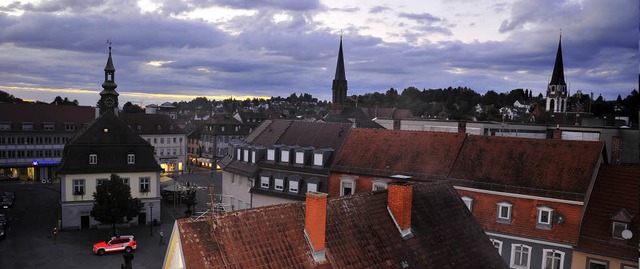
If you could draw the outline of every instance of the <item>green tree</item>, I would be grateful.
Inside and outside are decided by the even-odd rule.
[[[143,113],[146,111],[139,106],[130,102],[126,102],[123,106],[123,113]]]
[[[108,180],[105,181],[96,188],[96,192],[93,193],[94,202],[90,215],[96,220],[103,224],[111,224],[114,235],[116,234],[115,225],[119,223],[129,222],[130,221],[139,214],[142,208],[142,204],[140,200],[136,198],[132,198],[131,194],[130,187],[124,183],[121,177],[113,173]]]

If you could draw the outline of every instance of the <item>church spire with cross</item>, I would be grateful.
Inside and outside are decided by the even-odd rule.
[[[546,111],[555,112],[565,112],[567,103],[568,92],[566,82],[565,82],[563,61],[562,50],[562,34],[560,34],[560,37],[556,56],[553,71],[550,82],[549,81],[546,97]]]
[[[332,105],[334,109],[340,109],[343,107],[347,97],[347,90],[348,90],[344,63],[342,41],[342,35],[340,35],[340,41],[339,50],[336,69],[335,77],[333,81],[332,92]]]
[[[112,111],[117,114],[118,108],[118,97],[119,95],[116,91],[117,85],[115,82],[115,69],[113,64],[112,55],[112,44],[110,40],[107,40],[109,51],[107,63],[104,69],[105,75],[105,79],[102,85],[103,90],[99,93],[101,97],[98,103],[100,111],[100,115],[107,111]]]

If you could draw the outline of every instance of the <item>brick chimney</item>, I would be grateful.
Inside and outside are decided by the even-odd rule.
[[[412,185],[406,182],[394,182],[389,185],[388,192],[388,209],[393,219],[403,238],[406,239],[413,237],[413,234],[411,228],[412,196]]]
[[[327,209],[327,194],[318,192],[308,192],[306,195],[306,203],[305,228],[304,233],[311,250],[314,260],[318,263],[326,263],[325,250],[326,215]]]
[[[621,164],[622,150],[622,141],[621,136],[613,136],[612,138],[611,161],[612,164],[619,165]]]

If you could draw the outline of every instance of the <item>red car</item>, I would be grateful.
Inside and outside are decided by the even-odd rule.
[[[133,235],[124,235],[122,236],[112,237],[109,241],[105,241],[94,244],[93,249],[93,253],[98,255],[102,255],[106,252],[111,252],[124,251],[129,253],[137,248],[137,244]]]

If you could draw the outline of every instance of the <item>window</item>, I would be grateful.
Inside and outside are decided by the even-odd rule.
[[[268,190],[269,186],[269,179],[271,179],[267,176],[261,176],[261,181],[260,179],[261,187],[263,188],[267,188]]]
[[[372,183],[372,191],[384,190],[387,189],[388,185],[386,181],[380,180],[374,180]]]
[[[267,161],[275,161],[275,149],[268,149],[267,152]]]
[[[51,123],[47,123],[43,124],[43,129],[46,131],[53,131],[55,129],[55,125]]]
[[[149,192],[150,190],[150,178],[148,177],[141,177],[140,180],[140,192]]]
[[[274,186],[275,190],[277,190],[282,191],[284,188],[284,179],[278,178],[277,179],[276,177]]]
[[[468,196],[465,196],[461,197],[461,198],[467,207],[470,211],[472,210],[473,200],[473,198]]]
[[[546,206],[539,206],[537,211],[537,219],[536,228],[543,229],[551,229],[553,213],[554,209]]]
[[[249,151],[248,149],[244,149],[243,160],[245,162],[249,162],[250,160],[249,161],[250,154],[249,156]]]
[[[240,162],[241,158],[241,148],[237,148],[239,149],[236,149],[236,160],[239,160]]]
[[[130,164],[134,164],[135,162],[135,154],[131,154],[131,153],[127,155],[127,163]]]
[[[509,223],[511,222],[512,212],[512,204],[508,202],[499,202],[497,208],[497,221],[503,223]]]
[[[103,178],[100,178],[96,179],[96,187],[97,187],[101,185],[107,181],[109,179]]]
[[[281,162],[284,163],[289,163],[289,150],[282,150],[281,153]]]
[[[295,160],[296,164],[300,164],[304,165],[304,153],[306,152],[300,151],[296,152],[295,153],[295,157],[296,155]]]
[[[314,165],[317,166],[323,166],[323,157],[324,157],[322,153],[315,153],[314,156]]]
[[[562,269],[563,267],[564,256],[564,252],[548,249],[544,249],[543,252],[543,269]]]
[[[75,127],[77,127],[73,124],[65,124],[65,131],[75,131]]]
[[[92,164],[97,164],[97,154],[90,154],[89,157],[89,163]]]
[[[500,255],[501,255],[502,249],[502,243],[503,245],[502,241],[501,241],[494,239],[490,239],[493,245],[497,250]]]
[[[520,269],[529,268],[530,260],[531,247],[525,245],[519,244],[513,244],[512,246],[512,250],[510,264],[511,267]]]
[[[129,186],[129,178],[121,178],[124,184],[128,186]]]
[[[34,127],[33,123],[23,123],[22,126],[22,130],[26,131],[30,131],[34,129]]]
[[[353,194],[355,190],[355,184],[354,180],[341,180],[340,187],[340,191],[341,191],[340,195],[342,196],[349,195]]]
[[[294,193],[298,193],[298,189],[299,183],[298,181],[289,181],[289,192]]]
[[[317,183],[307,183],[307,192],[317,192],[318,190],[317,186],[318,187]]]
[[[83,179],[76,179],[78,180],[73,180],[73,195],[84,195],[85,193],[85,180]]]
[[[0,126],[0,130],[11,130],[11,123],[1,123]]]
[[[588,257],[587,260],[587,269],[607,269],[609,268],[609,264],[608,261],[594,259]]]
[[[627,225],[626,223],[618,222],[613,222],[612,227],[612,237],[615,238],[620,239],[624,239],[622,236],[622,232],[627,229]]]

